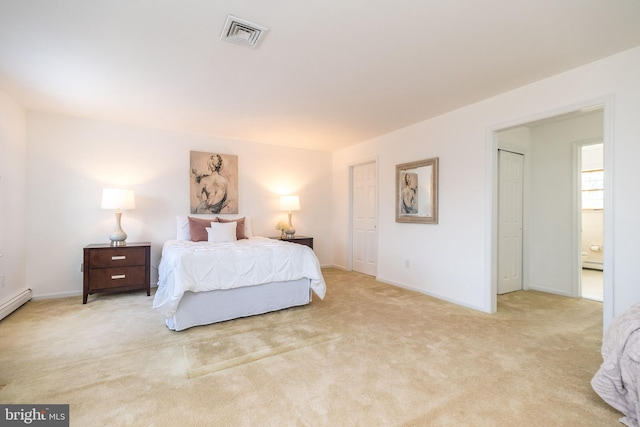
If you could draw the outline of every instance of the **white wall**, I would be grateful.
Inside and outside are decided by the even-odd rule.
[[[483,270],[484,232],[483,200],[485,187],[483,160],[485,156],[484,127],[481,120],[465,110],[459,110],[462,120],[455,113],[430,120],[334,153],[334,237],[333,242],[334,264],[349,267],[349,219],[349,166],[364,159],[378,158],[378,193],[378,279],[482,310],[482,281],[477,281]],[[395,165],[439,156],[439,225],[395,223]],[[474,129],[480,129],[480,137],[474,136]],[[461,127],[459,120],[467,125]]]
[[[100,209],[101,192],[104,187],[119,186],[135,189],[137,209],[123,212],[122,227],[128,235],[128,242],[148,241],[152,243],[152,284],[157,281],[157,269],[162,243],[175,237],[175,216],[189,214],[189,151],[203,151],[237,155],[239,163],[239,213],[251,216],[255,235],[278,236],[276,222],[287,219],[287,213],[279,211],[279,193],[286,190],[300,196],[301,210],[295,213],[293,220],[297,233],[314,237],[314,248],[322,265],[331,263],[329,239],[331,219],[331,155],[327,153],[175,132],[42,113],[28,112],[27,117],[27,140],[26,237],[27,245],[26,278],[36,297],[76,295],[82,292],[82,248],[88,244],[106,242],[115,225],[114,212]]]
[[[615,169],[612,174],[612,241],[610,281],[612,285],[610,299],[605,294],[604,311],[605,323],[640,299],[640,288],[636,285],[640,272],[640,248],[630,236],[640,235],[637,213],[640,206],[635,188],[640,180],[640,171],[636,166],[640,153],[640,119],[640,51],[639,47],[417,124],[334,153],[333,166],[334,265],[349,266],[349,202],[348,167],[364,159],[379,157],[379,241],[378,276],[381,280],[417,289],[425,293],[490,312],[495,299],[492,287],[495,273],[492,269],[492,238],[494,231],[494,198],[492,184],[497,167],[494,153],[497,143],[491,134],[495,131],[610,99],[612,107],[604,112],[612,116],[611,129],[605,128],[611,138],[610,148]],[[393,217],[395,164],[440,156],[439,225],[396,224]],[[411,259],[410,268],[405,267],[404,259]]]
[[[25,254],[26,248],[24,236],[25,226],[24,218],[25,214],[26,158],[26,114],[23,108],[0,91],[0,264],[0,305],[28,288],[25,279]]]
[[[500,149],[510,150],[517,153],[523,154],[529,151],[531,143],[531,128],[527,126],[519,126],[521,127],[511,128],[497,132],[498,142]]]

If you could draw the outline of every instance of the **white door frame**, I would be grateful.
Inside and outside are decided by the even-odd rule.
[[[376,218],[379,218],[379,166],[378,157],[374,155],[374,157],[362,159],[348,164],[349,172],[349,205],[348,209],[349,213],[348,228],[347,232],[349,237],[347,240],[347,266],[348,271],[353,271],[353,248],[354,244],[353,239],[353,233],[352,233],[354,221],[353,202],[354,198],[353,189],[353,176],[354,168],[358,166],[370,163],[375,163],[376,171]],[[379,250],[378,250],[376,262],[376,265],[379,265]],[[376,229],[376,240],[378,240],[378,229]],[[376,270],[376,277],[378,275]]]
[[[485,183],[485,259],[486,270],[484,284],[484,306],[489,308],[489,312],[493,313],[497,312],[497,248],[498,234],[497,203],[498,141],[497,132],[513,127],[525,125],[527,123],[593,107],[599,105],[603,106],[604,126],[603,142],[604,146],[604,167],[605,171],[604,196],[604,244],[605,250],[603,263],[604,267],[604,287],[603,318],[604,326],[608,325],[613,318],[614,309],[613,288],[614,255],[613,244],[614,225],[612,220],[613,216],[613,155],[615,142],[613,136],[614,96],[609,95],[538,114],[487,128],[486,137],[486,159],[487,169]]]

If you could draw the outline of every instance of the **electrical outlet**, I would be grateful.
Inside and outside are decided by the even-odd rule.
[[[405,268],[410,268],[410,262],[407,258],[405,261]]]

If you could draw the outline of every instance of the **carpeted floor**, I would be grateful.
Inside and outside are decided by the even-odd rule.
[[[365,275],[326,268],[327,296],[323,302],[317,298],[308,306],[176,332],[167,330],[160,315],[151,309],[152,298],[141,292],[91,296],[87,305],[81,305],[81,297],[32,301],[0,322],[0,403],[70,403],[71,426],[536,426],[618,426],[619,413],[608,406],[592,390],[589,382],[601,363],[602,303],[525,291],[500,296],[498,314],[489,315],[380,283]]]

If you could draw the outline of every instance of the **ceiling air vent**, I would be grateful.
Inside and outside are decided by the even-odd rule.
[[[255,48],[257,48],[269,29],[265,27],[258,25],[231,15],[228,15],[221,35],[221,39],[231,42]]]

